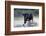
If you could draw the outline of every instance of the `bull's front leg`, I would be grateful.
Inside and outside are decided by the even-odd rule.
[[[33,16],[32,18],[32,24],[33,22]]]
[[[25,27],[26,22],[26,18],[24,16],[24,22],[23,26]]]

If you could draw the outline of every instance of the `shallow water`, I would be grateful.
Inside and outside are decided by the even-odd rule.
[[[17,21],[18,18],[15,18],[14,21],[14,27],[33,27],[38,26],[39,20],[39,18],[37,17],[33,17],[33,22],[31,22],[31,21],[26,23],[25,25],[24,22],[24,17],[19,17],[19,21],[18,19]]]

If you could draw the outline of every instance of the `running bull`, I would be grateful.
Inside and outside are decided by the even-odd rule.
[[[27,20],[28,21],[32,20],[33,23],[33,15],[31,14],[23,14],[24,18],[24,23],[25,25]]]

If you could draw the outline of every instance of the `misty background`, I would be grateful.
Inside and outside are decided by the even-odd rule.
[[[21,9],[15,8],[14,11],[14,17],[17,16],[22,16],[22,14],[28,13],[28,14],[32,13],[34,16],[38,16],[39,14],[39,9]]]

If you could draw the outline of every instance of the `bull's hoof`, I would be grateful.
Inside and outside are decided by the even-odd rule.
[[[23,27],[25,27],[25,24],[23,24]]]
[[[24,27],[24,24],[23,25]]]

